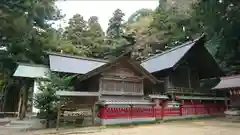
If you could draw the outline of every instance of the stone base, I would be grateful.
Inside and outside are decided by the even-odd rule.
[[[224,114],[210,114],[212,115],[208,114],[202,114],[198,115],[193,115],[179,116],[168,117],[164,117],[163,120],[175,120],[188,119],[203,118],[211,117],[216,116],[221,116]]]
[[[110,119],[101,119],[101,125],[109,125],[124,124],[128,124],[139,123],[143,122],[141,123],[148,122],[154,122],[156,119],[153,117],[147,117],[145,118],[126,118]]]
[[[99,119],[101,125],[109,125],[126,124],[143,123],[148,122],[154,122],[158,120],[168,121],[169,120],[178,120],[199,118],[205,118],[215,116],[221,116],[224,114],[210,114],[212,115],[206,114],[201,114],[197,115],[193,115],[179,116],[167,116],[163,117],[163,119],[156,118],[154,117],[138,118],[126,118],[110,119]]]
[[[226,118],[231,121],[240,121],[240,110],[228,110],[224,112]]]

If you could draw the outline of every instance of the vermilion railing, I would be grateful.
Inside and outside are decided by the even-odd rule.
[[[121,107],[123,108],[115,107],[108,107],[106,106],[100,109],[99,112],[98,116],[103,119],[107,119],[126,118],[141,118],[152,117],[161,118],[166,117],[185,116],[191,115],[214,114],[223,113],[225,109],[225,105],[219,104],[191,104],[185,103],[187,104],[183,104],[178,108],[164,108],[158,107],[160,108],[151,107],[145,108],[147,107]]]

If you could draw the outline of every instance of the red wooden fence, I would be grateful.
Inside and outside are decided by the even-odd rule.
[[[128,118],[140,118],[153,117],[160,118],[167,117],[172,116],[170,117],[179,116],[197,115],[208,114],[212,114],[223,113],[225,109],[225,105],[219,104],[190,104],[186,103],[177,108],[163,108],[147,107],[149,108],[143,107],[121,107],[123,108],[107,107],[107,106],[100,109],[99,114],[98,114],[100,118],[105,119]]]

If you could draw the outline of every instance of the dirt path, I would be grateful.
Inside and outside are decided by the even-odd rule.
[[[61,130],[57,133],[53,130],[38,131],[26,133],[23,135],[78,135],[82,134],[89,135],[161,135],[213,135],[240,135],[240,123],[232,123],[224,121],[217,119],[213,119],[209,120],[204,120],[184,121],[170,122],[161,124],[151,125],[145,125],[133,127],[111,128],[99,129],[101,128],[93,128],[77,129],[65,130]],[[16,134],[19,135],[21,134]]]

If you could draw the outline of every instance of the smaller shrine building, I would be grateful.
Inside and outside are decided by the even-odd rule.
[[[220,91],[225,94],[225,103],[227,110],[225,111],[225,115],[229,118],[235,119],[236,120],[240,118],[240,75],[235,75],[231,76],[221,77],[221,79],[219,83],[212,89],[215,91]],[[230,100],[227,100],[228,99]]]

